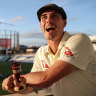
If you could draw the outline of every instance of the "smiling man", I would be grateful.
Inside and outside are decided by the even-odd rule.
[[[87,35],[83,34],[79,34],[71,35],[67,32],[64,31],[65,26],[66,28],[67,17],[65,12],[64,9],[54,4],[49,4],[40,8],[37,13],[38,18],[40,22],[40,26],[43,33],[46,39],[47,39],[48,45],[40,47],[37,52],[35,56],[34,63],[33,67],[30,73],[22,75],[21,76],[20,81],[25,82],[26,86],[26,89],[23,91],[16,92],[13,90],[14,86],[20,86],[18,82],[16,80],[14,76],[11,76],[7,78],[3,81],[2,86],[3,89],[13,93],[20,93],[22,94],[31,92],[35,88],[43,88],[50,87],[54,96],[96,96],[96,55],[95,53],[91,42]]]

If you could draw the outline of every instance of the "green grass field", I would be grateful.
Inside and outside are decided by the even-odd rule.
[[[2,90],[2,83],[3,79],[9,76],[10,75],[12,75],[11,64],[12,63],[6,63],[2,62],[4,63],[0,63],[0,74],[1,74],[5,77],[1,78],[0,79],[0,96],[3,95],[11,94],[9,92]],[[22,73],[23,74],[30,72],[31,69],[33,65],[32,63],[21,63]]]

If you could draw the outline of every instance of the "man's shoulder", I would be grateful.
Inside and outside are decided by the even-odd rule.
[[[71,35],[72,36],[68,39],[71,40],[69,39],[74,40],[82,40],[80,41],[85,40],[90,40],[88,36],[86,34],[82,33],[78,33]]]
[[[66,41],[65,45],[69,46],[68,45],[76,47],[74,46],[85,46],[83,45],[87,46],[85,45],[91,45],[92,47],[92,43],[89,37],[85,34],[81,33],[77,33],[77,34],[70,35],[72,36]]]
[[[82,33],[78,33],[71,35],[71,37],[88,37],[86,34]]]

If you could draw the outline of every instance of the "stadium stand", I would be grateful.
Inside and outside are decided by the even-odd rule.
[[[1,55],[0,58],[0,62],[7,62],[10,58],[10,56],[6,55]]]
[[[95,51],[96,53],[96,36],[89,36],[90,39],[93,45]]]
[[[27,55],[15,55],[12,59],[11,57],[10,62],[13,61],[22,62],[29,63],[33,63],[34,58],[34,54],[29,55],[25,54]]]

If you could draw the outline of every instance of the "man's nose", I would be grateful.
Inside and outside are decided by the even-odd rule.
[[[47,23],[52,23],[53,21],[52,17],[50,15],[47,19]]]

